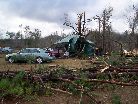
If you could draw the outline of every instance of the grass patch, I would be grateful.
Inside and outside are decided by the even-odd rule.
[[[118,95],[117,94],[113,94],[112,97],[112,104],[122,104],[121,101],[121,97]]]

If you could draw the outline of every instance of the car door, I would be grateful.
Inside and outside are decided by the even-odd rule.
[[[24,52],[24,57],[26,61],[30,61],[33,60],[33,56],[32,53],[33,49],[27,49],[25,54]]]
[[[37,57],[38,55],[39,57],[40,51],[39,49],[38,49],[34,49],[32,52],[33,55]]]
[[[30,57],[35,58],[37,55],[37,49],[31,49],[29,55]]]
[[[18,59],[21,61],[26,61],[27,56],[31,53],[29,51],[31,50],[27,49],[23,49],[19,52],[18,57]]]

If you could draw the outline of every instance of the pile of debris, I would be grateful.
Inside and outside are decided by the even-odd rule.
[[[138,49],[133,49],[132,51],[128,51],[124,49],[123,52],[124,55],[127,56],[138,56]]]

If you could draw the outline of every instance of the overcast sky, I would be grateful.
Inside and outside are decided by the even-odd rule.
[[[132,4],[138,5],[138,0],[0,0],[0,31],[10,31],[17,32],[19,29],[19,25],[21,24],[24,26],[28,25],[32,28],[37,28],[41,30],[42,32],[42,36],[47,36],[56,31],[60,34],[61,32],[66,33],[72,32],[71,31],[71,29],[70,29],[65,26],[63,26],[64,21],[64,14],[67,12],[71,21],[76,21],[77,19],[77,14],[85,11],[86,13],[86,18],[91,18],[96,15],[101,15],[103,10],[108,7],[110,6],[114,8],[111,19],[113,30],[117,32],[123,32],[127,29],[128,29],[127,23],[124,15],[126,15],[127,11],[130,8],[128,7],[134,5]],[[98,24],[93,21],[87,25],[89,28],[94,29],[96,28]]]

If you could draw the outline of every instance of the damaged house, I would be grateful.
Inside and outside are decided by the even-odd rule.
[[[52,48],[53,46],[55,49],[62,50],[63,54],[65,52],[69,52],[69,56],[71,57],[78,56],[86,55],[84,56],[93,56],[94,54],[95,44],[92,42],[88,40],[87,40],[83,37],[79,35],[75,34],[71,35],[69,35],[53,44]]]
[[[58,53],[60,53],[59,50],[64,50],[61,52],[66,53],[68,52],[68,55],[71,57],[80,56],[84,56],[89,57],[94,55],[95,51],[95,44],[92,42],[86,39],[86,38],[88,35],[88,33],[86,33],[86,29],[85,24],[86,23],[85,16],[85,11],[84,13],[78,14],[78,20],[76,24],[77,24],[77,28],[74,27],[66,17],[65,22],[66,23],[62,24],[72,28],[75,32],[75,34],[69,35],[62,39],[56,42],[53,46],[57,49],[58,49]]]

